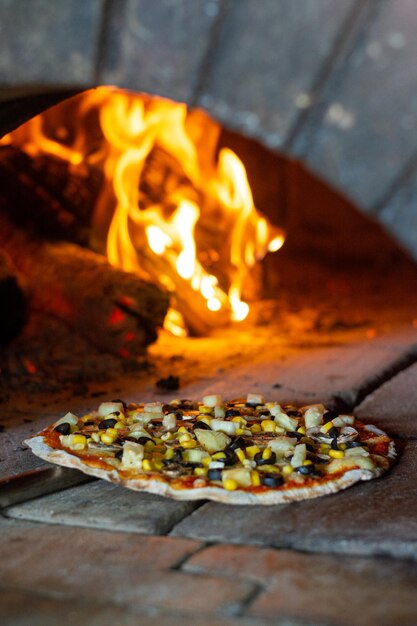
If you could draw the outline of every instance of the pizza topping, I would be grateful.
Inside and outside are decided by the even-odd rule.
[[[98,409],[98,412],[101,417],[105,417],[110,414],[115,413],[120,414],[124,414],[124,406],[122,402],[117,401],[115,402],[105,402],[101,403]]]
[[[62,447],[84,459],[85,463],[103,462],[100,467],[115,468],[132,478],[147,476],[171,483],[175,489],[187,489],[212,485],[227,491],[242,490],[254,491],[311,485],[313,481],[327,481],[331,476],[356,468],[366,470],[390,465],[384,456],[388,454],[389,438],[378,429],[365,427],[353,417],[326,410],[321,404],[298,408],[273,402],[266,403],[260,394],[248,394],[246,401],[224,402],[218,394],[203,397],[203,403],[194,403],[188,400],[174,400],[165,404],[159,402],[127,405],[119,400],[101,404],[98,411],[79,418],[70,413],[56,422],[49,432],[57,431],[54,441],[59,440]]]

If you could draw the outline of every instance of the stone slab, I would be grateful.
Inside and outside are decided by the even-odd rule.
[[[417,254],[416,247],[415,233],[417,232],[417,213],[415,209],[417,201],[417,173],[414,169],[407,178],[404,178],[396,191],[383,205],[378,211],[377,216],[378,220],[383,224],[390,234],[394,236],[401,244],[407,248],[415,259]]]
[[[417,442],[408,441],[397,463],[387,475],[374,481],[355,485],[343,492],[303,502],[272,506],[237,506],[207,503],[177,525],[171,533],[175,536],[185,536],[207,541],[215,541],[290,548],[312,552],[337,553],[355,555],[387,555],[404,558],[417,559],[417,505],[416,490],[417,468]]]
[[[415,357],[417,334],[414,330],[389,337],[381,337],[370,340],[365,339],[348,344],[328,347],[309,346],[304,349],[292,349],[274,342],[272,338],[267,346],[260,343],[257,353],[251,349],[246,352],[243,345],[240,357],[228,367],[221,367],[217,374],[212,375],[208,370],[205,377],[188,385],[181,391],[189,397],[198,398],[203,394],[220,393],[226,398],[243,396],[248,390],[264,394],[267,398],[284,402],[314,403],[320,401],[334,403],[339,401],[352,408],[361,396],[369,390],[379,385],[380,381],[403,366],[407,361]]]
[[[94,75],[96,55],[101,16],[102,4],[101,0],[72,0],[71,2],[57,3],[46,0],[32,0],[28,1],[2,0],[0,7],[0,84],[9,86],[26,84],[31,85],[88,85],[94,82]]]
[[[143,607],[122,607],[103,602],[87,602],[79,598],[75,599],[48,597],[46,589],[41,597],[31,592],[0,589],[0,620],[2,624],[9,626],[53,626],[59,624],[63,626],[105,626],[149,626],[214,626],[271,626],[271,622],[258,617],[254,618],[247,617],[237,618],[221,616],[217,616],[212,612],[204,614],[200,612],[192,613],[181,611],[168,611]],[[299,622],[283,620],[274,621],[274,625],[281,626],[298,626]]]
[[[311,169],[347,195],[365,210],[372,210],[384,197],[390,187],[415,153],[415,145],[413,133],[417,103],[416,78],[417,41],[415,36],[417,17],[414,0],[399,0],[398,2],[374,3],[374,11],[354,42],[353,46],[326,84],[317,107],[301,131],[295,144],[294,154],[302,159]]]
[[[189,612],[213,612],[235,613],[254,591],[254,583],[209,576],[194,576],[172,569],[200,546],[197,542],[165,537],[148,537],[130,533],[118,533],[53,525],[35,524],[14,521],[2,522],[0,542],[1,546],[0,580],[7,581],[8,587],[17,590],[30,590],[42,594],[46,588],[54,597],[73,597],[91,602],[102,601],[104,595],[107,601],[121,605]]]
[[[270,147],[277,148],[284,143],[288,132],[302,109],[311,104],[311,90],[323,64],[332,50],[339,32],[354,3],[350,0],[339,1],[336,7],[331,0],[298,0],[294,3],[283,0],[264,0],[260,3],[249,0],[234,0],[229,6],[222,25],[218,43],[213,52],[207,78],[203,84],[203,89],[197,104],[205,108],[228,127],[262,139]]]
[[[366,397],[362,403],[355,410],[355,414],[366,421],[372,417],[381,427],[395,437],[417,439],[417,363],[400,372],[400,373]]]
[[[148,534],[165,534],[177,523],[193,511],[199,505],[194,502],[185,502],[177,501],[152,494],[136,492],[99,480],[89,484],[73,488],[13,506],[5,510],[4,514],[10,517],[22,519],[74,526],[81,526]]]
[[[215,0],[160,0],[156,3],[145,0],[128,0],[122,3],[113,3],[108,24],[107,45],[103,55],[100,82],[160,95],[179,101],[190,101],[209,42],[212,25],[219,11],[219,2]]]
[[[183,566],[183,570],[190,573],[219,575],[251,580],[268,586],[266,591],[259,594],[249,609],[250,614],[272,618],[278,615],[299,619],[308,623],[355,624],[387,624],[414,624],[417,620],[417,564],[384,558],[371,559],[328,556],[306,554],[284,550],[262,549],[250,546],[215,545],[195,553]]]

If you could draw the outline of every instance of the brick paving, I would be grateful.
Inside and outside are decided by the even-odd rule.
[[[148,494],[134,493],[100,481],[74,485],[71,477],[46,475],[49,470],[21,448],[20,440],[69,406],[66,398],[58,399],[38,415],[31,406],[20,406],[18,412],[4,406],[0,420],[7,428],[0,436],[0,458],[4,458],[0,496],[0,622],[6,626],[88,624],[226,626],[384,625],[417,623],[417,555],[416,440],[417,366],[410,364],[416,349],[410,335],[358,345],[294,351],[272,365],[261,355],[222,374],[234,388],[252,386],[270,396],[309,401],[309,394],[322,393],[324,400],[339,397],[352,406],[361,399],[355,410],[357,415],[387,429],[395,436],[399,453],[398,462],[387,476],[334,495],[299,503],[268,507],[236,507],[209,502],[181,503]],[[219,375],[214,372],[203,382],[196,378],[181,393],[194,397],[216,385]],[[22,475],[22,470],[39,472],[33,484]],[[86,398],[74,399],[74,410],[81,413]],[[127,399],[138,393],[138,387],[125,387]]]

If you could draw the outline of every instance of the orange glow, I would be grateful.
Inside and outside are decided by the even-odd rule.
[[[277,251],[284,242],[284,234],[256,210],[244,165],[230,148],[216,149],[221,128],[201,111],[188,111],[185,105],[143,95],[135,95],[107,88],[100,88],[80,95],[73,101],[77,109],[77,132],[65,128],[65,117],[57,115],[58,107],[34,119],[6,137],[3,142],[15,142],[32,156],[46,152],[66,160],[70,167],[101,166],[105,179],[93,216],[93,247],[105,249],[110,263],[127,271],[135,272],[172,293],[172,306],[165,320],[165,327],[174,334],[184,335],[187,329],[199,334],[230,321],[240,322],[247,317],[250,309],[243,296],[251,268],[269,252]],[[60,121],[54,134],[47,130],[49,118]],[[89,145],[90,135],[95,138],[94,150]]]

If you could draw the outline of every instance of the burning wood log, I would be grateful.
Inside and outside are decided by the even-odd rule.
[[[162,324],[168,305],[168,295],[155,286],[147,283],[135,275],[121,271],[109,265],[104,257],[70,243],[45,242],[27,231],[17,228],[5,215],[0,213],[0,247],[13,261],[14,265],[27,283],[26,295],[29,305],[33,310],[42,311],[59,319],[103,351],[129,359],[134,359],[136,355],[143,353],[146,346],[156,339],[156,328]]]

